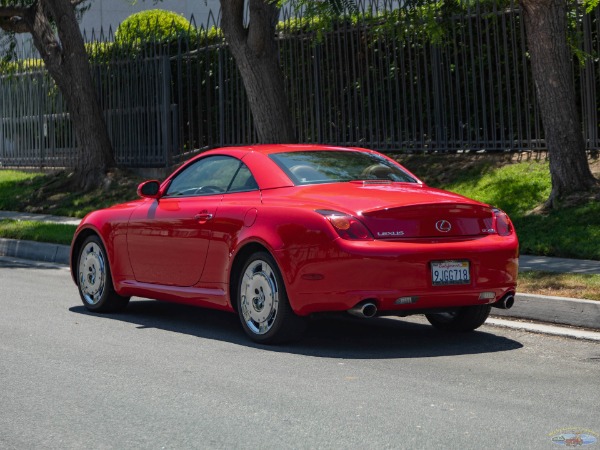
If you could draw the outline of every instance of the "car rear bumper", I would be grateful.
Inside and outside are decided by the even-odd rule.
[[[380,312],[404,314],[419,310],[439,309],[495,303],[508,293],[515,293],[518,268],[518,240],[514,235],[509,237],[491,236],[442,242],[432,240],[417,242],[351,241],[336,239],[329,246],[288,248],[275,253],[285,279],[291,306],[298,315],[305,315],[318,312],[345,311],[366,300],[374,302]],[[432,282],[431,261],[459,260],[468,261],[470,265],[470,284],[434,286]]]

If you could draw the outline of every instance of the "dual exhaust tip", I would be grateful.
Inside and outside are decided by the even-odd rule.
[[[371,318],[376,316],[377,312],[377,308],[376,304],[370,301],[360,303],[347,311],[351,315],[361,318]],[[514,295],[509,293],[499,300],[491,305],[496,308],[508,310],[514,305]]]

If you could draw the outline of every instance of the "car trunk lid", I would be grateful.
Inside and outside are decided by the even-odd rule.
[[[394,240],[417,238],[451,238],[494,234],[494,215],[491,207],[457,194],[429,187],[419,183],[361,182],[324,184],[287,188],[284,196],[280,190],[277,194],[278,200],[288,204],[292,201],[307,205],[315,205],[315,209],[324,209],[352,215],[361,221],[369,230],[375,239]],[[265,201],[270,196],[266,192]]]
[[[361,218],[376,239],[393,240],[411,238],[436,238],[473,236],[493,234],[493,212],[491,208],[485,205],[462,203],[441,203],[433,201],[427,203],[363,211]]]

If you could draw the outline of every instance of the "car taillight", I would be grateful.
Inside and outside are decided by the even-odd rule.
[[[514,228],[512,223],[510,219],[506,213],[498,209],[493,209],[494,214],[496,223],[495,229],[496,228],[498,235],[502,236],[506,236],[510,235],[514,232]]]
[[[372,240],[373,238],[369,231],[359,220],[352,216],[344,213],[328,210],[317,210],[317,212],[325,217],[331,224],[341,238],[349,240]]]

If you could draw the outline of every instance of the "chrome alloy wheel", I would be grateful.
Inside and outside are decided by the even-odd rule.
[[[248,328],[254,333],[258,335],[262,335],[268,332],[272,327],[275,322],[278,310],[279,302],[279,290],[275,273],[272,267],[265,260],[257,259],[249,264],[244,273],[241,284],[240,289],[241,300],[240,304],[243,319]]]
[[[78,268],[78,273],[79,287],[83,298],[89,305],[96,305],[101,299],[106,286],[106,269],[105,256],[101,247],[94,242],[89,242],[84,248],[81,253]]]

